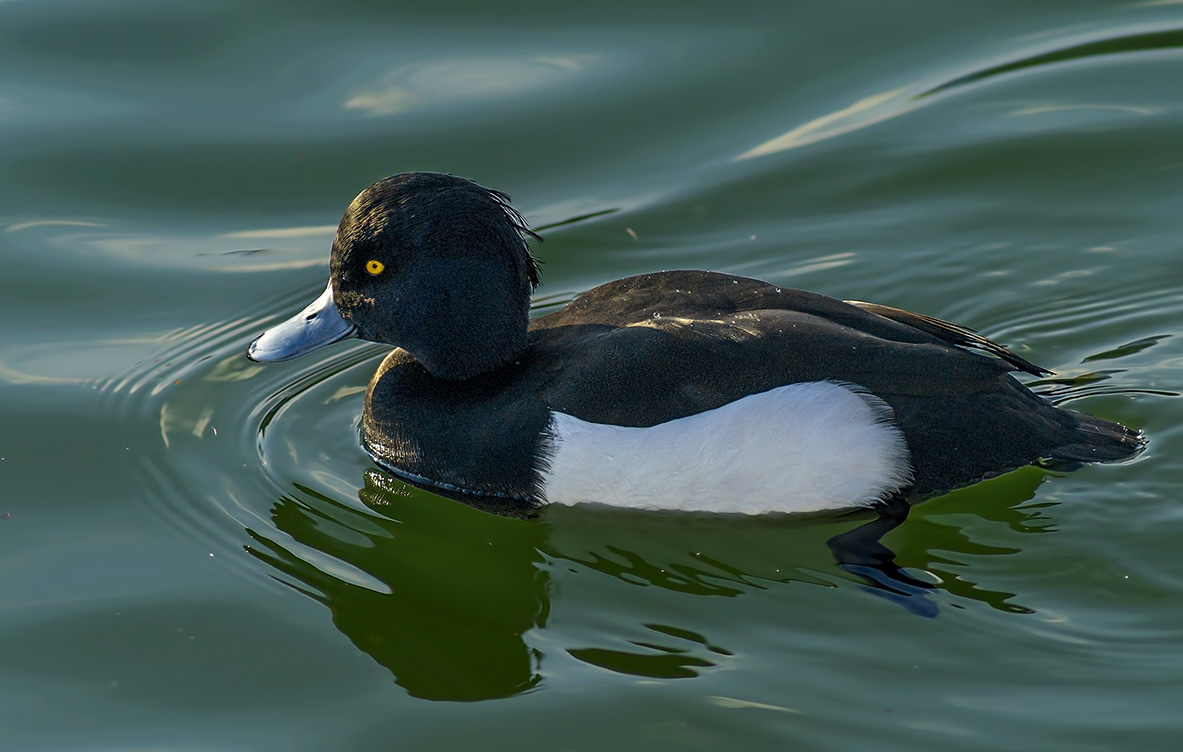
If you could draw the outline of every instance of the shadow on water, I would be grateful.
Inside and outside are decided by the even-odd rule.
[[[881,515],[749,517],[662,514],[598,507],[552,507],[529,521],[494,516],[413,488],[371,469],[358,495],[366,508],[347,505],[302,486],[277,501],[270,512],[276,529],[290,538],[249,528],[251,554],[283,573],[277,578],[328,607],[336,627],[359,648],[392,672],[397,683],[413,696],[436,700],[470,701],[514,696],[539,686],[553,641],[534,638],[546,629],[555,596],[554,577],[579,568],[614,578],[625,584],[705,597],[733,598],[791,583],[841,589],[846,582],[928,618],[937,615],[941,592],[1019,614],[1030,610],[1012,603],[1013,594],[984,589],[965,577],[965,557],[1013,554],[1019,550],[975,543],[964,530],[937,515],[913,512],[906,537],[899,557],[881,540],[904,520],[908,511],[896,509]],[[653,639],[632,641],[626,650],[582,645],[563,646],[563,653],[585,663],[622,674],[661,679],[692,678],[731,652],[688,625],[644,624]],[[1006,524],[1018,532],[1039,532],[1038,510],[1015,507],[1032,496],[1045,474],[1031,469],[983,484],[955,502],[973,515]]]

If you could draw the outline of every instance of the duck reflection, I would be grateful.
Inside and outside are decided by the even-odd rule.
[[[1038,508],[1015,506],[1032,497],[1044,474],[1032,468],[957,493],[956,514],[913,513],[911,523],[892,535],[898,555],[882,541],[909,513],[905,506],[843,517],[745,517],[657,513],[593,507],[550,507],[529,521],[485,514],[411,487],[376,471],[367,471],[359,496],[366,508],[347,505],[307,488],[279,499],[271,511],[275,527],[291,539],[249,529],[250,553],[286,575],[283,581],[327,606],[338,629],[392,674],[411,695],[428,699],[467,701],[506,697],[529,691],[540,683],[544,653],[555,649],[544,637],[553,592],[552,575],[560,568],[584,568],[629,583],[700,596],[735,597],[779,584],[804,583],[833,587],[847,580],[920,616],[935,616],[940,591],[1012,612],[1027,612],[1009,593],[986,590],[968,579],[962,556],[1009,555],[1019,550],[975,543],[958,520],[995,521],[1025,533],[1047,531]],[[627,650],[575,645],[564,650],[576,659],[621,673],[657,678],[693,677],[731,652],[684,626],[643,624],[653,639],[635,639]]]
[[[397,682],[415,697],[461,701],[506,697],[526,691],[539,682],[539,655],[523,641],[523,633],[545,624],[548,601],[540,546],[546,531],[541,527],[482,514],[478,521],[472,512],[458,505],[440,505],[424,494],[413,494],[373,472],[367,473],[360,500],[381,516],[370,515],[301,486],[299,498],[282,497],[271,512],[276,527],[300,544],[331,557],[328,562],[248,529],[255,543],[248,551],[296,580],[288,583],[329,607],[335,624],[355,645],[393,673]]]

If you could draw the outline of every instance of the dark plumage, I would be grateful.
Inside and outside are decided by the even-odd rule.
[[[830,380],[854,385],[888,403],[910,451],[912,482],[897,495],[915,502],[1043,459],[1108,462],[1132,457],[1145,445],[1141,435],[1117,424],[1048,404],[1015,379],[1010,371],[1048,372],[966,328],[882,305],[840,300],[730,275],[698,271],[659,272],[617,280],[591,290],[557,312],[529,321],[527,305],[538,273],[525,241],[532,234],[504,196],[457,177],[417,173],[391,177],[362,192],[345,213],[332,248],[332,302],[359,337],[399,346],[381,364],[366,395],[363,429],[365,446],[379,463],[411,480],[449,494],[479,498],[500,512],[522,513],[543,500],[552,410],[596,424],[644,427],[703,412],[787,384]],[[282,360],[288,349],[270,346],[270,332],[252,344],[252,358]],[[381,273],[366,272],[368,261],[381,262]]]

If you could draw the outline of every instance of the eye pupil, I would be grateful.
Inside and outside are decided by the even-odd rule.
[[[376,275],[382,272],[385,266],[380,262],[376,260],[369,260],[366,265],[366,270],[372,275]]]

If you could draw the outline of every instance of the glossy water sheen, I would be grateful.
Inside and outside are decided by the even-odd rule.
[[[1047,750],[1179,749],[1183,744],[1183,504],[1183,248],[1183,7],[1174,2],[901,2],[484,4],[10,0],[0,3],[0,514],[0,748],[11,750],[726,749]],[[826,542],[862,521],[831,517],[741,518],[557,508],[530,522],[490,516],[379,475],[358,445],[362,392],[384,349],[354,342],[266,368],[242,357],[249,338],[302,307],[324,288],[331,232],[349,199],[374,179],[413,168],[455,172],[508,192],[546,239],[538,311],[550,310],[599,282],[656,268],[709,268],[915,310],[972,326],[1058,373],[1040,387],[1075,407],[1146,429],[1153,443],[1134,464],[1050,472],[1032,467],[928,503],[883,540],[916,584],[891,598],[836,562]]]

